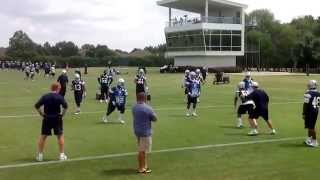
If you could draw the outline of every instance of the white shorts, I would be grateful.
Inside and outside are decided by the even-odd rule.
[[[148,137],[137,137],[138,143],[138,151],[141,152],[145,152],[150,153],[152,148],[152,137],[150,136]]]

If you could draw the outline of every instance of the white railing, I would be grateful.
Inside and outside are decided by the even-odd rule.
[[[209,16],[209,17],[185,18],[176,18],[172,19],[169,23],[168,21],[166,25],[167,27],[171,27],[182,26],[192,24],[207,23],[211,23],[228,24],[241,24],[241,19],[238,17],[219,17]]]

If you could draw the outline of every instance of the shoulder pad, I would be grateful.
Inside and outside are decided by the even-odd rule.
[[[309,103],[310,101],[311,95],[307,92],[308,93],[304,94],[304,103]]]

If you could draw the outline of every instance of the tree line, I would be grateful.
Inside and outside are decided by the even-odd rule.
[[[260,66],[264,67],[275,68],[319,68],[320,56],[320,17],[316,18],[310,15],[308,16],[304,16],[293,19],[290,23],[280,23],[269,10],[262,9],[260,10],[256,10],[247,15],[247,31],[246,35],[248,47],[249,50],[251,45],[257,45],[254,47],[260,47],[261,58],[261,62]]]
[[[306,16],[296,18],[288,23],[282,23],[275,18],[273,13],[265,9],[259,9],[247,14],[246,21],[247,26],[245,36],[247,46],[247,50],[259,48],[261,59],[259,63],[255,62],[254,66],[277,68],[318,68],[320,60],[320,17]],[[86,44],[80,47],[70,41],[65,41],[59,42],[53,45],[47,42],[42,45],[35,43],[24,31],[16,31],[9,41],[9,46],[6,52],[6,58],[10,59],[21,60],[48,61],[57,63],[58,65],[67,63],[73,66],[81,66],[85,64],[89,66],[105,66],[110,60],[113,65],[139,66],[161,66],[167,64],[173,64],[173,60],[165,58],[166,45],[162,44],[154,47],[150,46],[141,50],[135,49],[130,53],[119,50],[113,50],[104,45],[96,45]]]
[[[149,46],[142,49],[135,49],[130,53],[120,50],[113,50],[104,45],[83,44],[80,48],[73,42],[69,41],[63,41],[52,45],[48,42],[46,42],[42,45],[35,43],[26,33],[21,30],[15,32],[9,41],[9,46],[6,51],[6,60],[30,61],[47,62],[55,63],[58,66],[64,66],[67,64],[72,67],[77,67],[86,65],[91,66],[106,66],[110,63],[115,66],[162,66],[166,64],[172,64],[173,60],[165,58],[166,45],[162,44],[157,46]]]

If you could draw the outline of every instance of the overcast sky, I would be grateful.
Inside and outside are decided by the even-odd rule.
[[[16,30],[23,30],[36,42],[42,44],[47,40],[52,44],[63,40],[72,41],[80,46],[85,43],[98,44],[105,44],[114,49],[121,49],[129,51],[136,47],[142,48],[148,45],[156,45],[165,42],[163,29],[168,18],[168,9],[156,5],[156,0],[0,0],[0,46],[8,46],[9,39]],[[310,14],[316,16],[320,16],[320,0],[306,0],[302,1],[286,0],[233,0],[237,2],[248,4],[247,12],[260,8],[266,8],[272,11],[277,19],[283,22],[288,22],[295,17]]]

